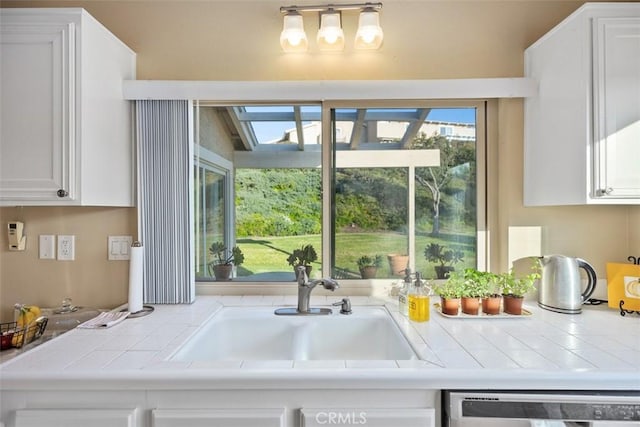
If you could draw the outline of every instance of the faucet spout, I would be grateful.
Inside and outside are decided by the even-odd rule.
[[[329,309],[312,309],[309,307],[309,303],[312,290],[318,285],[322,285],[327,290],[335,291],[339,286],[338,282],[332,279],[325,278],[314,280],[309,280],[305,266],[298,266],[296,270],[296,277],[298,285],[298,303],[296,313],[299,314],[328,314],[332,311]],[[283,314],[280,312],[276,311],[276,314]]]
[[[329,290],[334,291],[339,288],[339,286],[338,282],[332,279],[326,278],[322,278],[324,279],[319,279],[309,282],[308,286],[312,289],[316,286],[320,284],[321,285],[326,289]]]

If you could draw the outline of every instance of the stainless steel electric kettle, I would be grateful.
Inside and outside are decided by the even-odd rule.
[[[583,303],[594,293],[597,279],[595,271],[592,266],[582,259],[559,255],[540,256],[541,274],[538,301],[538,305],[545,309],[557,312],[571,314],[580,314]],[[588,277],[586,288],[582,291],[582,282],[579,268],[584,269]]]

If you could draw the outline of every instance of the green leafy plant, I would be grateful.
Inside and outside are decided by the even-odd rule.
[[[228,265],[233,264],[237,266],[241,265],[244,261],[244,255],[240,248],[237,246],[232,247],[230,251],[222,242],[213,242],[209,249],[210,254],[214,256],[214,260],[209,264],[216,265]]]
[[[359,268],[369,267],[370,266],[378,268],[382,267],[381,266],[383,261],[383,257],[380,255],[376,255],[372,257],[365,255],[364,255],[357,260],[357,264]]]
[[[536,271],[522,277],[517,277],[511,272],[500,274],[499,278],[502,289],[502,294],[504,295],[516,297],[520,298],[535,288],[535,281],[540,278],[540,274]]]
[[[444,246],[434,242],[427,245],[424,251],[424,255],[427,261],[437,263],[434,267],[438,279],[445,279],[449,276],[450,272],[454,271],[455,269],[453,265],[463,260],[464,254],[461,250],[447,249]]]
[[[449,278],[445,281],[436,285],[435,285],[433,289],[435,293],[443,298],[449,299],[458,298],[462,297],[465,291],[466,284],[466,280],[463,272],[454,272],[456,271],[450,273]]]
[[[463,275],[465,279],[465,290],[462,296],[469,297],[487,297],[487,296],[499,294],[499,282],[496,274],[489,272],[480,271],[472,268],[468,268],[464,270]]]
[[[288,264],[295,267],[298,266],[307,266],[314,262],[318,259],[317,253],[312,245],[308,244],[309,245],[305,245],[298,249],[296,249],[288,256],[287,260]]]
[[[464,252],[456,249],[449,249],[437,243],[431,243],[424,249],[424,255],[427,261],[437,263],[442,266],[451,266],[462,261],[464,257]]]

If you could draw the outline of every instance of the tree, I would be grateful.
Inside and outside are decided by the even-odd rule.
[[[433,220],[431,235],[436,236],[440,235],[440,209],[444,190],[451,182],[454,177],[453,171],[455,166],[467,163],[475,163],[475,157],[474,151],[456,141],[451,140],[441,135],[435,135],[428,138],[425,133],[421,133],[416,136],[412,142],[412,149],[438,149],[440,152],[440,166],[423,168],[416,170],[415,178],[418,183],[430,191],[432,198]]]

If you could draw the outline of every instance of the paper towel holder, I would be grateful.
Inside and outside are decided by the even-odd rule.
[[[152,313],[154,311],[154,307],[149,305],[143,305],[141,310],[135,312],[131,312],[127,317],[127,319],[132,318],[136,318],[145,316]],[[142,247],[142,243],[137,240],[132,243],[132,247]],[[126,309],[122,309],[121,311],[128,311],[128,306]]]
[[[154,310],[154,306],[144,305],[143,306],[142,310],[136,312],[130,313],[127,317],[127,319],[134,318],[142,317],[152,313]],[[124,309],[121,311],[126,311],[129,309]]]

